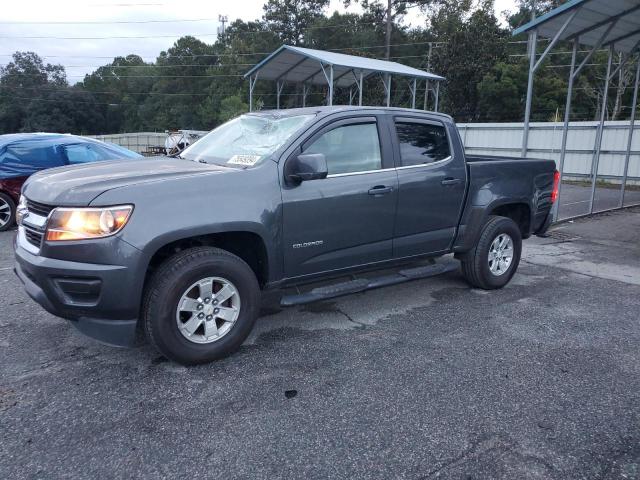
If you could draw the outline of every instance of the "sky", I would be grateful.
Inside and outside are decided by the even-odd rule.
[[[44,58],[46,62],[63,64],[66,68],[68,80],[72,84],[82,80],[85,74],[110,61],[116,56],[136,54],[148,61],[154,60],[160,52],[170,47],[177,38],[184,35],[192,35],[208,43],[214,43],[217,33],[219,15],[226,15],[230,22],[238,18],[247,21],[262,17],[263,0],[239,0],[231,1],[209,0],[5,0],[0,8],[0,65],[6,64],[14,51],[34,51]],[[500,19],[502,11],[515,9],[515,0],[495,0],[495,10]],[[423,24],[425,20],[416,7],[404,19],[405,24],[417,25]],[[331,0],[330,13],[335,10],[357,12],[360,8],[356,4],[345,10],[341,0]]]

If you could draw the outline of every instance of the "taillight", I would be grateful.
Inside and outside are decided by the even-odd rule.
[[[560,172],[556,170],[554,173],[554,177],[553,186],[551,194],[551,202],[554,203],[558,198],[559,191]]]

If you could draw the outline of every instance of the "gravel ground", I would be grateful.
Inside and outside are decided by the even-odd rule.
[[[27,298],[12,271],[11,231],[0,236],[0,478],[307,478],[486,478],[527,479],[640,478],[640,208],[558,225],[550,238],[528,240],[518,274],[504,290],[487,292],[469,288],[456,273],[284,311],[267,300],[256,330],[236,356],[206,366],[186,368],[170,363],[147,346],[126,350],[101,345],[81,336],[66,322],[51,316]]]

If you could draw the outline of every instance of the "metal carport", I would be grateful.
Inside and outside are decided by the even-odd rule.
[[[434,110],[438,111],[439,85],[445,78],[411,67],[393,62],[313,49],[284,45],[278,49],[247,72],[244,77],[249,79],[249,109],[253,110],[253,97],[255,85],[258,79],[276,81],[276,108],[280,108],[280,96],[286,83],[302,85],[302,105],[306,107],[306,98],[312,85],[328,85],[327,104],[333,105],[334,88],[350,88],[350,104],[354,99],[356,91],[358,96],[358,105],[362,105],[364,79],[377,74],[381,76],[386,96],[386,105],[391,106],[391,75],[400,76],[408,80],[408,85],[412,99],[412,108],[415,108],[417,91],[417,80],[425,80],[425,92],[423,109],[427,110],[429,93],[433,90],[434,100]]]
[[[572,54],[558,169],[562,178],[564,162],[566,151],[574,81],[596,52],[603,47],[608,47],[608,59],[600,117],[596,137],[591,168],[591,195],[589,203],[589,214],[593,213],[598,171],[610,81],[626,63],[637,57],[638,48],[640,44],[640,0],[572,0],[514,30],[513,34],[529,33],[529,74],[525,112],[522,152],[522,157],[527,155],[533,84],[535,73],[549,53],[561,41],[568,41],[572,43]],[[640,75],[640,61],[637,63],[629,132],[620,194],[619,207],[624,206],[624,200],[637,104],[638,90]],[[537,56],[536,49],[538,37],[549,38],[550,42],[541,55]],[[592,47],[576,67],[579,44]],[[615,51],[624,55],[620,64],[613,68],[613,59]],[[557,206],[553,217],[557,219],[558,211]]]

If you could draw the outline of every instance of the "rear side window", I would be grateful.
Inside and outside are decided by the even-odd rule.
[[[365,123],[338,127],[323,134],[304,150],[304,153],[321,153],[325,155],[329,174],[353,173],[381,169],[381,153],[377,127],[375,123]]]
[[[0,178],[8,178],[20,176],[28,176],[40,170],[64,165],[64,160],[59,148],[51,145],[43,145],[42,142],[22,142],[10,145],[0,152]]]
[[[447,158],[451,155],[450,148],[445,128],[442,124],[434,123],[412,122],[403,120],[395,122],[400,148],[401,166],[409,166],[433,163]]]
[[[92,149],[90,147],[88,144],[73,144],[71,145],[65,145],[65,150],[69,164],[73,165],[97,161],[102,159],[99,154]]]

